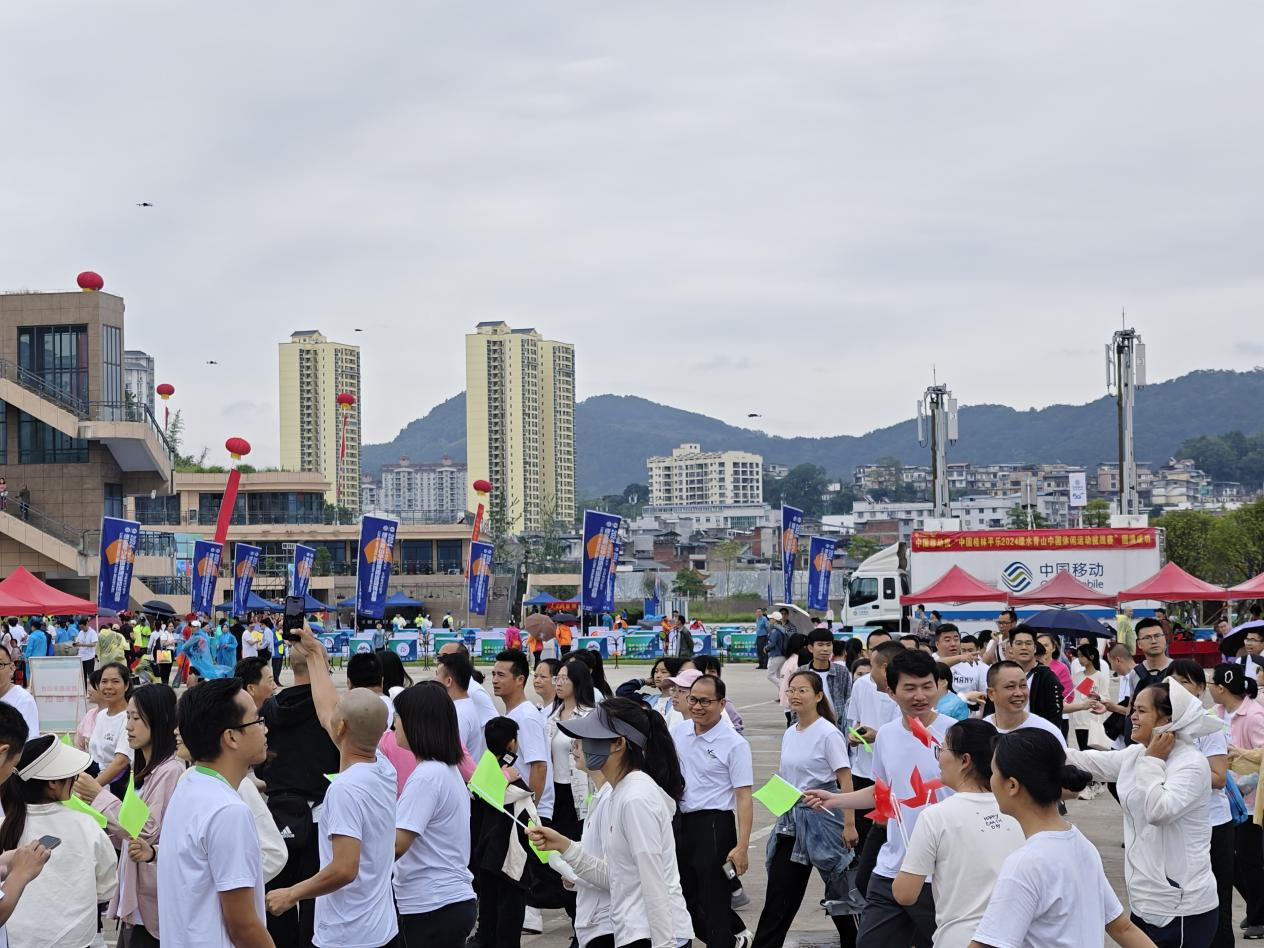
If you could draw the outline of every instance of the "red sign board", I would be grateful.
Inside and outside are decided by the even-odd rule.
[[[911,550],[918,553],[1008,550],[1130,549],[1153,548],[1157,545],[1155,528],[1112,528],[1017,531],[967,531],[915,532],[912,537]]]

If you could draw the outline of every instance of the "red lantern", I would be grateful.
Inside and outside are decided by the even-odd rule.
[[[156,386],[156,392],[161,399],[165,401],[175,394],[175,387],[168,383],[162,383]]]
[[[356,399],[353,394],[346,392],[338,393],[335,400],[340,409],[349,410],[356,404]]]
[[[488,480],[480,479],[474,482],[472,486],[476,494],[485,495],[491,492],[492,486]]]
[[[242,438],[238,437],[233,437],[226,440],[225,447],[234,460],[240,460],[242,456],[249,454],[251,450],[249,442]]]
[[[77,284],[83,291],[88,292],[100,291],[104,286],[103,278],[97,273],[93,271],[84,271],[79,274],[77,278]]]

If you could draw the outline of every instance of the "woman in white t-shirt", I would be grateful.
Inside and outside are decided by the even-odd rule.
[[[1103,928],[1121,948],[1154,948],[1153,942],[1129,919],[1107,880],[1096,848],[1057,812],[1065,788],[1078,792],[1088,785],[1088,775],[1066,764],[1065,753],[1055,737],[1041,729],[1023,728],[999,737],[993,757],[991,787],[1001,812],[1018,822],[1027,841],[1005,859],[970,948],[1080,948],[1101,943]]]
[[[425,681],[407,688],[395,698],[396,718],[395,735],[399,746],[413,754],[418,764],[409,776],[397,803],[394,884],[402,941],[407,945],[423,945],[435,948],[463,948],[476,920],[476,905],[470,869],[470,795],[457,767],[463,756],[455,707],[445,688],[436,681]]]
[[[128,742],[126,730],[126,710],[130,692],[130,674],[125,664],[112,661],[101,668],[97,689],[102,702],[102,707],[95,720],[87,749],[91,759],[98,769],[94,776],[102,787],[107,787],[125,777],[131,765],[133,752]],[[113,788],[120,799],[125,791],[125,782]]]
[[[13,681],[16,668],[13,656],[6,646],[0,644],[0,700],[19,711],[27,723],[29,735],[28,740],[40,734],[38,709],[34,697],[22,686],[16,685]]]
[[[978,719],[966,719],[947,730],[938,756],[942,782],[955,794],[925,809],[915,824],[899,874],[892,884],[894,900],[907,907],[917,903],[928,877],[931,881],[935,912],[934,948],[967,948],[987,906],[995,880],[1005,859],[1024,843],[1023,831],[1013,818],[1001,814],[990,787],[992,746],[998,734],[994,726]]]
[[[753,942],[754,948],[774,948],[783,944],[804,897],[813,867],[825,883],[825,902],[846,902],[850,891],[845,872],[858,840],[855,811],[813,810],[801,800],[778,819],[768,840],[766,855],[768,883],[765,900]],[[778,775],[800,791],[825,788],[849,793],[853,788],[848,745],[838,728],[818,674],[807,670],[794,672],[786,683],[787,706],[797,719],[783,734]],[[856,924],[847,913],[830,914],[844,944],[855,944]]]

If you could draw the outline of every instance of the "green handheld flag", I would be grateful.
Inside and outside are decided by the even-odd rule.
[[[103,830],[107,824],[107,818],[77,797],[73,795],[61,803],[72,810],[84,813],[94,819]]]
[[[509,784],[503,773],[499,762],[491,751],[485,751],[470,778],[468,786],[471,792],[495,808],[503,811],[506,792]]]
[[[531,840],[529,834],[527,837],[528,844],[531,850],[541,862],[547,864],[549,859],[549,853],[539,850]],[[532,828],[536,825],[533,820],[528,823],[528,828]]]
[[[866,750],[871,750],[871,745],[863,736],[857,728],[853,727],[848,731],[853,736],[864,746]]]
[[[69,746],[73,747],[74,745],[70,735],[67,733],[61,735],[60,738],[61,742]]]
[[[778,775],[774,773],[766,784],[752,794],[753,798],[757,799],[768,808],[773,815],[778,817],[789,811],[803,795],[799,790]]]
[[[141,830],[150,816],[150,808],[137,794],[134,784],[134,775],[129,774],[129,781],[117,818],[117,822],[133,839],[137,838]]]
[[[332,782],[340,775],[337,773],[326,773],[324,775],[328,782]]]

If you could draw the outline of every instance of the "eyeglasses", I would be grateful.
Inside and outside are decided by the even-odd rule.
[[[224,729],[227,730],[244,730],[255,725],[263,725],[267,722],[262,717],[258,717],[255,719],[236,726],[230,726]]]
[[[709,708],[717,699],[706,698],[690,695],[687,699],[688,704],[691,706],[696,706],[704,708]]]
[[[4,663],[0,663],[0,669],[10,668],[14,668],[14,663],[10,662],[6,662]]]

